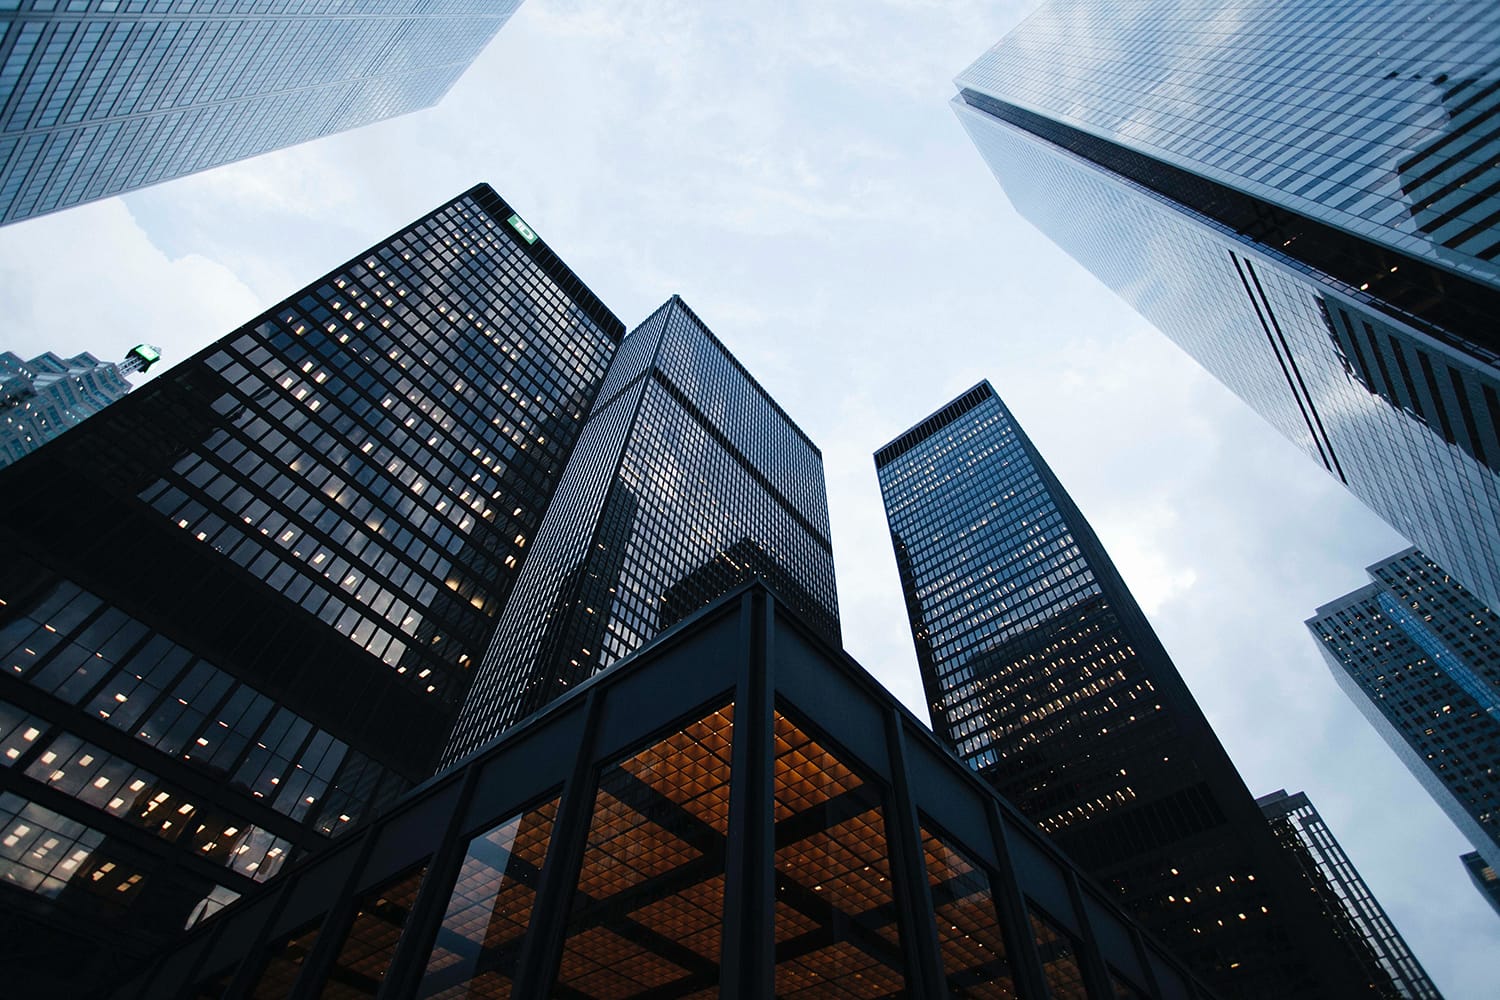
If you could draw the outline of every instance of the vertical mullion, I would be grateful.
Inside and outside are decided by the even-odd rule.
[[[1007,945],[1011,958],[1010,964],[1021,996],[1027,1000],[1044,1000],[1049,994],[1026,903],[1017,878],[1007,837],[1005,818],[997,801],[986,795],[985,808],[995,848],[1000,864],[992,889],[1002,928],[1008,930]]]
[[[332,966],[338,948],[351,928],[354,917],[356,889],[363,870],[378,838],[380,829],[372,824],[359,848],[353,865],[340,891],[334,897],[329,910],[324,916],[318,936],[290,992],[288,1000],[306,1000],[320,995],[328,971]],[[293,890],[302,879],[295,877],[287,880]]]
[[[1081,964],[1087,991],[1093,996],[1108,998],[1114,995],[1107,968],[1085,907],[1082,892],[1076,872],[1070,869],[1064,871],[1065,880],[1070,900],[1073,906],[1080,930]]]
[[[773,995],[775,955],[774,936],[774,823],[773,819],[774,689],[773,664],[774,604],[760,588],[751,588],[741,599],[739,635],[743,652],[736,680],[723,921],[720,996],[728,1000],[769,1000]]]
[[[383,983],[376,996],[395,997],[413,994],[425,965],[421,961],[428,953],[436,936],[436,926],[445,908],[467,848],[467,842],[461,836],[481,768],[478,763],[471,763],[463,774],[456,804],[430,861],[399,938]]]
[[[516,997],[542,997],[550,995],[566,936],[566,921],[587,840],[598,774],[594,757],[605,689],[597,685],[588,691],[584,708],[584,726],[576,760],[565,785],[538,887],[530,924],[520,956],[513,993]]]
[[[1142,971],[1143,984],[1153,997],[1160,998],[1164,996],[1159,982],[1155,974],[1143,936],[1139,928],[1133,922],[1128,927],[1131,943]]]
[[[892,779],[893,801],[888,826],[894,836],[889,846],[899,910],[907,925],[905,939],[910,964],[908,988],[913,997],[940,1000],[948,995],[937,934],[930,888],[926,874],[919,822],[906,768],[905,734],[901,713],[893,704],[884,711],[889,764]]]

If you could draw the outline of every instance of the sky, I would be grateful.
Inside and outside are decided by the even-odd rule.
[[[1469,846],[1337,687],[1303,622],[1318,606],[1368,582],[1362,568],[1408,544],[1014,212],[947,106],[955,75],[1016,24],[1035,3],[961,0],[835,0],[709,5],[689,0],[528,0],[438,107],[90,205],[0,228],[0,350],[121,357],[133,343],[150,342],[178,361],[476,182],[490,182],[629,327],[678,292],[824,451],[844,636],[848,651],[925,720],[926,714],[871,452],[981,379],[989,378],[1099,534],[1254,794],[1305,790],[1441,990],[1451,999],[1493,996],[1500,926],[1457,862]]]

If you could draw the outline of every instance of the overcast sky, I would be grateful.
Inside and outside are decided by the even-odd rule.
[[[752,4],[529,0],[438,108],[0,230],[0,350],[118,355],[145,340],[176,362],[477,181],[489,181],[630,327],[673,293],[680,293],[825,452],[845,641],[852,654],[926,719],[871,451],[982,378],[990,379],[1101,536],[1254,793],[1305,790],[1447,997],[1493,997],[1500,922],[1470,885],[1457,857],[1470,848],[1335,685],[1303,622],[1317,606],[1368,582],[1361,568],[1407,544],[1015,213],[947,107],[954,75],[1018,22],[1034,3],[957,0],[773,0]]]

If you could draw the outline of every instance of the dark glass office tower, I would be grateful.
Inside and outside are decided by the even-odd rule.
[[[1085,519],[987,382],[979,384],[876,452],[876,463],[934,729],[957,753],[1086,869],[1118,893],[1118,899],[1226,997],[1368,997],[1371,985],[1275,842],[1259,810],[1179,674]]]
[[[497,617],[624,328],[494,191],[482,185],[444,205],[0,473],[0,878],[0,918],[10,953],[37,957],[36,969],[7,961],[7,988],[24,995],[77,995],[88,974],[120,967],[199,914],[275,873],[289,856],[328,841],[431,772]]]
[[[1373,583],[1319,608],[1307,625],[1317,639],[1337,682],[1407,767],[1488,862],[1500,859],[1500,670],[1500,631],[1491,610],[1421,551],[1410,548],[1367,568]]]
[[[1052,0],[958,77],[957,115],[1019,212],[1122,297],[1375,511],[1494,605],[1500,596],[1500,339],[1500,171],[1492,150],[1500,109],[1500,5],[1476,0],[1435,5],[1415,0]]]
[[[0,14],[0,222],[10,222],[101,198],[430,106],[440,99],[520,4],[518,0],[281,0],[273,5],[261,0],[92,0],[9,0]]]
[[[64,359],[50,352],[26,361],[11,352],[0,352],[0,467],[10,464],[130,392],[129,375],[145,371],[160,358],[158,350],[148,345],[137,345],[118,363],[104,362],[87,353]]]
[[[676,621],[751,577],[762,577],[835,644],[840,638],[822,454],[679,297],[673,297],[623,340],[547,513],[445,755],[445,764],[456,760],[635,649]]]
[[[1320,898],[1331,920],[1341,925],[1354,951],[1375,967],[1371,969],[1372,979],[1387,978],[1391,987],[1381,995],[1405,999],[1441,1000],[1441,995],[1305,793],[1281,790],[1256,799],[1279,842],[1306,876]]]

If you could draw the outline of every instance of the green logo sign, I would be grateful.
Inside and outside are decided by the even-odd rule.
[[[534,230],[517,214],[512,214],[507,221],[512,228],[529,244],[533,244],[537,241],[538,237]]]
[[[130,353],[139,357],[147,363],[154,362],[160,359],[160,354],[156,349],[148,345],[143,344],[135,346]]]

